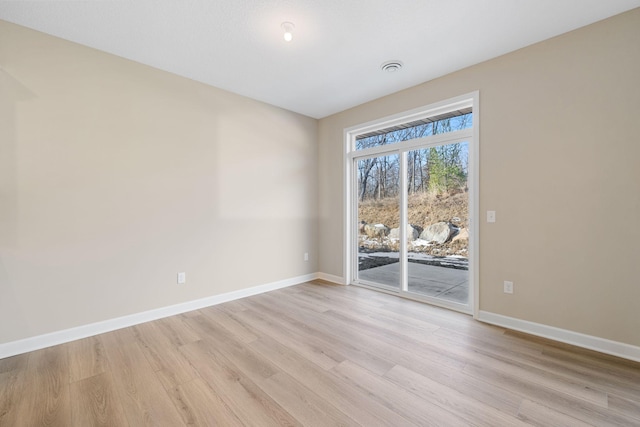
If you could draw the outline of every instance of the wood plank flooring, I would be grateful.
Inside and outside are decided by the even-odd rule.
[[[357,287],[347,287],[311,282],[45,349],[0,360],[0,426],[383,426],[640,426],[640,364],[479,323],[468,316]]]

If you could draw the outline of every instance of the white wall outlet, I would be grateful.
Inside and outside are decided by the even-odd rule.
[[[177,283],[180,284],[185,284],[186,282],[186,273],[184,272],[179,272],[177,275]]]
[[[309,261],[309,255],[306,251],[304,254],[304,261]]]
[[[495,223],[496,221],[496,211],[487,211],[487,222],[490,223]]]
[[[514,283],[510,281],[504,281],[504,293],[511,294],[513,294],[514,290]]]

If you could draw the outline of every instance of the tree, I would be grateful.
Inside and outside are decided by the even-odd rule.
[[[466,186],[467,178],[466,169],[462,163],[461,158],[461,144],[451,144],[443,146],[430,148],[427,165],[428,179],[428,189],[433,192],[438,193],[446,192]]]
[[[371,171],[377,162],[377,158],[368,158],[370,159],[360,160],[358,163],[359,178],[360,190],[360,200],[364,201],[367,193],[367,189],[369,178]]]
[[[467,175],[466,152],[462,144],[451,144],[444,146],[408,151],[407,156],[407,163],[408,193],[428,191],[443,192],[466,186]],[[400,173],[399,157],[390,155],[358,160],[359,197],[362,202],[368,198],[377,199],[397,196]],[[356,145],[358,150],[395,143],[468,128],[472,123],[472,113],[469,113],[426,123],[422,122],[399,129],[390,129],[386,132],[371,135],[356,140]]]

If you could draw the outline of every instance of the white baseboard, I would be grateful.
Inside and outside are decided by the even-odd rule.
[[[542,337],[615,356],[631,360],[640,362],[640,347],[563,329],[532,322],[484,311],[479,311],[477,318],[480,321]]]
[[[314,273],[248,288],[165,307],[94,323],[19,340],[0,344],[0,359],[92,336],[139,324],[175,315],[266,292],[299,284],[319,278],[319,273]]]
[[[318,277],[316,278],[323,280],[337,284],[342,285],[346,285],[345,279],[342,277],[320,272],[321,273],[317,273]]]

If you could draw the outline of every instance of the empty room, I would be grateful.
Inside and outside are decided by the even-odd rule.
[[[39,1],[0,0],[0,427],[9,426],[627,426],[640,425],[640,142],[636,131],[640,110],[640,0],[318,1],[143,0]]]

